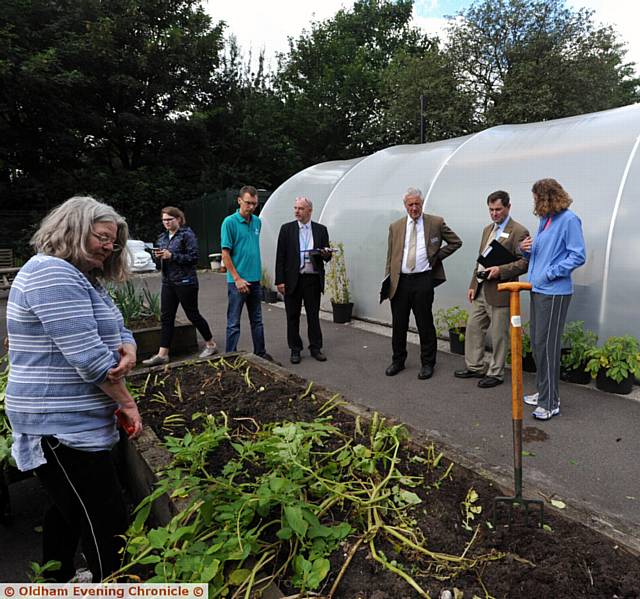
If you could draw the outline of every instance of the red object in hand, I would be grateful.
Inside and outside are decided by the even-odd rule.
[[[134,425],[130,425],[122,412],[120,408],[115,410],[115,415],[117,419],[118,425],[130,436],[132,435],[135,429]]]

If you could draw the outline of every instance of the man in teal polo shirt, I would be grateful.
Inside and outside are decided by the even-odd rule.
[[[254,354],[263,357],[270,357],[266,354],[261,308],[260,286],[261,272],[261,262],[259,241],[261,228],[261,220],[253,214],[258,204],[257,190],[251,186],[243,186],[240,190],[238,199],[239,209],[233,214],[224,219],[221,230],[222,259],[227,271],[228,301],[226,339],[226,352],[236,351],[240,334],[240,322],[242,307],[246,303],[250,322]]]

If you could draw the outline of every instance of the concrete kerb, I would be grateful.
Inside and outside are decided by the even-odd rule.
[[[545,499],[545,509],[583,525],[603,535],[635,555],[640,555],[640,526],[630,530],[614,518],[605,518],[599,515],[596,507],[576,497],[565,497],[566,509],[558,510],[548,502],[554,497],[545,494],[543,486],[529,484],[524,488],[525,496]],[[435,430],[420,431],[381,411],[389,424],[404,424],[410,435],[409,443],[417,449],[423,449],[432,443],[451,461],[457,465],[483,477],[496,487],[499,493],[505,494],[513,492],[513,477],[510,469],[499,466],[490,466],[481,461],[469,458],[463,447],[452,442],[439,431]],[[141,461],[139,477],[149,485],[149,476],[152,472],[155,481],[155,474],[168,465],[171,458],[169,453],[160,446],[160,442],[152,431],[132,443],[141,457],[131,462]],[[237,352],[204,359],[179,360],[166,365],[140,370],[135,373],[142,376],[146,373],[160,372],[186,365],[210,362],[219,357],[229,358],[242,357],[256,367],[280,380],[287,379],[295,372],[250,353]],[[372,408],[347,401],[342,393],[336,392],[324,385],[313,388],[313,393],[322,404],[338,396],[343,400],[336,408],[368,423],[372,416]],[[160,514],[175,514],[184,504],[164,504],[160,503]],[[151,461],[146,467],[141,464],[145,462],[148,455]],[[153,487],[152,482],[147,491]]]

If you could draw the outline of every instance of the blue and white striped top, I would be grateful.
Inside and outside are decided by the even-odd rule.
[[[95,450],[111,446],[115,437],[114,412],[117,404],[96,385],[106,379],[107,371],[117,365],[121,357],[116,349],[124,343],[135,344],[132,333],[124,327],[123,318],[104,288],[93,286],[84,274],[65,260],[40,254],[31,258],[18,273],[12,285],[7,306],[7,323],[10,368],[5,407],[13,429],[14,443],[13,453],[19,467],[24,466],[30,450],[21,456],[21,450],[34,445],[34,436],[53,435],[62,440],[67,435],[71,445]],[[87,442],[86,431],[93,431],[96,443]]]

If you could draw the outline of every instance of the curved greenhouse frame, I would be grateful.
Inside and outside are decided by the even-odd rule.
[[[603,339],[610,335],[632,334],[640,338],[640,323],[633,298],[640,285],[640,236],[635,230],[640,220],[640,104],[611,110],[535,124],[498,126],[470,136],[432,143],[391,147],[360,159],[317,164],[291,177],[273,193],[262,211],[263,229],[261,244],[264,266],[273,274],[278,231],[282,223],[292,220],[295,196],[306,195],[314,202],[313,219],[328,226],[331,241],[343,241],[356,317],[389,323],[391,316],[388,303],[378,304],[378,292],[385,266],[388,225],[405,214],[402,199],[407,187],[420,187],[425,195],[425,212],[440,215],[463,240],[464,246],[444,262],[448,281],[436,289],[434,308],[466,304],[466,294],[478,249],[482,229],[489,221],[485,198],[493,191],[504,188],[511,196],[513,217],[535,232],[538,220],[532,213],[531,185],[539,178],[556,177],[574,199],[572,208],[582,219],[587,249],[587,263],[573,274],[575,288],[568,319],[582,320]]]

